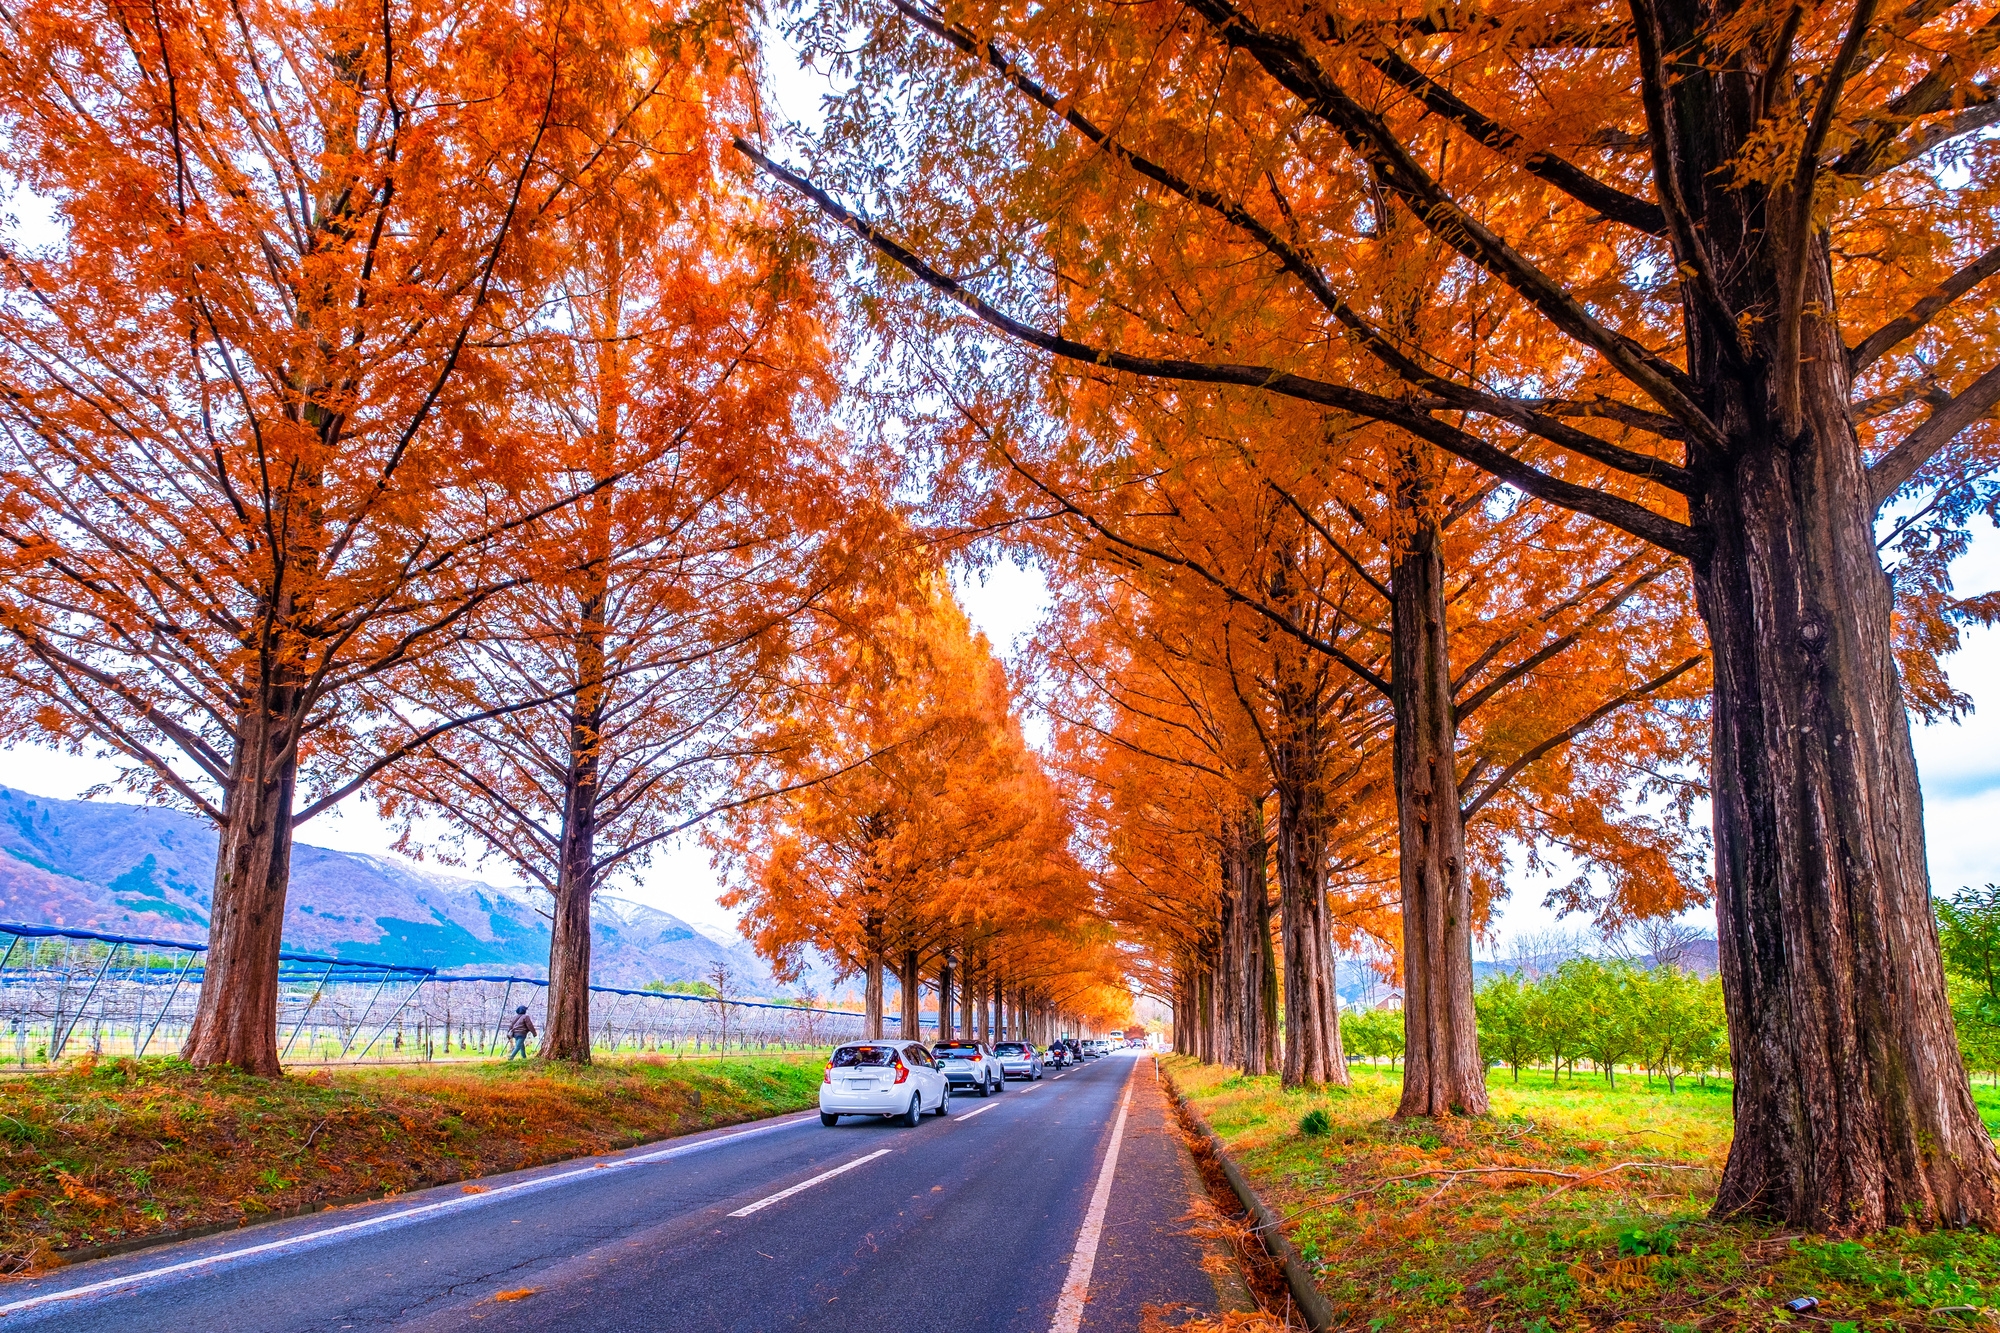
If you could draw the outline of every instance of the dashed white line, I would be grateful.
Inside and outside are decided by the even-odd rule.
[[[884,1148],[855,1159],[732,1212],[727,1215],[736,1218],[747,1217],[765,1208],[887,1154],[892,1150]]]
[[[997,1108],[998,1103],[991,1103],[964,1114],[951,1117],[958,1122],[963,1122]]]
[[[147,1284],[155,1280],[268,1253],[309,1247],[343,1236],[400,1225],[427,1216],[480,1207],[527,1192],[536,1191],[604,1170],[617,1170],[686,1155],[745,1138],[812,1123],[804,1118],[763,1126],[697,1142],[540,1177],[311,1232],[140,1271],[60,1291],[50,1292],[0,1305],[0,1317],[59,1302]]]
[[[1050,1333],[1078,1333],[1102,1231],[1131,1097],[1129,1074],[1120,1108],[1084,1222],[1079,1232],[1069,1271],[1061,1293]]]

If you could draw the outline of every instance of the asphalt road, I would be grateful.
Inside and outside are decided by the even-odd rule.
[[[107,1259],[0,1288],[0,1330],[192,1329],[252,1333],[331,1330],[561,1330],[565,1333],[803,1329],[865,1333],[967,1329],[1075,1333],[1138,1329],[1149,1306],[1168,1323],[1235,1303],[1202,1266],[1203,1244],[1185,1232],[1192,1178],[1148,1058],[1119,1055],[985,1099],[959,1094],[949,1116],[909,1129],[852,1118],[829,1130],[810,1114],[743,1127]]]

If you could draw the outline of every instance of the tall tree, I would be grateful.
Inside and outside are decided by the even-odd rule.
[[[185,1055],[274,1075],[277,965],[293,829],[367,782],[402,752],[407,736],[380,735],[358,692],[416,669],[474,608],[517,579],[542,515],[570,497],[525,500],[520,482],[537,467],[508,408],[508,341],[531,319],[548,270],[536,233],[615,170],[601,151],[649,93],[615,104],[608,73],[661,59],[630,40],[635,24],[672,29],[674,13],[601,7],[292,5],[64,0],[17,13],[0,36],[0,124],[14,177],[54,213],[48,234],[14,234],[0,251],[0,418],[5,421],[0,665],[10,726],[118,755],[130,786],[205,814],[220,830],[205,976]]]
[[[630,159],[614,185],[569,211],[548,238],[564,255],[551,305],[560,314],[532,345],[532,373],[515,402],[541,428],[546,490],[588,492],[586,500],[548,521],[540,577],[487,603],[448,658],[395,700],[414,735],[435,712],[489,715],[430,741],[380,781],[391,814],[435,813],[553,899],[549,1007],[541,1048],[543,1059],[590,1059],[591,902],[599,889],[722,805],[756,796],[732,785],[747,753],[788,743],[762,722],[790,712],[782,664],[795,641],[835,631],[814,615],[819,604],[857,575],[852,557],[880,535],[880,503],[843,480],[861,472],[819,414],[830,393],[817,292],[760,231],[760,206],[740,189],[716,151],[750,102],[749,76],[726,31],[680,47],[678,68],[636,71],[653,81],[655,95],[608,153]]]
[[[870,636],[832,646],[814,743],[760,762],[767,784],[779,788],[802,766],[838,774],[784,798],[739,808],[719,848],[735,865],[725,905],[744,907],[751,940],[782,974],[799,967],[810,949],[863,978],[868,1031],[883,1033],[884,970],[901,969],[908,1018],[926,965],[954,955],[971,1030],[991,1031],[1007,1013],[1007,997],[1038,971],[1022,967],[1037,932],[1067,933],[1079,947],[1073,972],[1101,979],[1114,972],[1102,937],[1092,942],[1088,886],[1069,851],[1070,823],[1061,795],[1021,736],[1002,669],[972,629],[941,576],[929,574],[872,624]]]
[[[1955,1056],[1928,893],[1915,769],[1874,520],[1883,502],[1912,488],[1959,493],[1991,469],[1986,418],[2000,397],[1990,328],[1995,149],[1984,129],[1997,21],[1969,2],[1903,8],[1643,0],[1425,16],[1213,1],[1031,10],[889,1],[840,9],[870,31],[844,135],[891,218],[867,221],[797,172],[776,171],[884,255],[991,327],[1049,353],[1124,373],[1250,386],[1391,423],[1535,496],[1596,518],[1689,562],[1714,661],[1712,769],[1719,919],[1738,1093],[1735,1139],[1717,1206],[1826,1230],[1865,1231],[1899,1219],[2000,1221],[2000,1164]],[[1400,339],[1368,226],[1379,199],[1448,247],[1485,362]],[[1179,235],[1185,264],[1231,262],[1227,299],[1177,312],[1154,304],[1145,266],[1176,263],[1105,228],[1121,211],[1156,219],[1151,236]],[[1400,386],[1384,394],[1321,371],[1330,341],[1367,354]],[[1941,315],[1970,331],[1940,375],[1922,351]],[[1300,320],[1282,336],[1244,339],[1280,308]],[[1064,187],[1083,176],[1098,187],[1072,212]],[[893,80],[902,115],[871,115]]]

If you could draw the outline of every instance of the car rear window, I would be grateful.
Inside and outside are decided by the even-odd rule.
[[[887,1046],[854,1046],[841,1048],[835,1051],[832,1060],[832,1067],[882,1067],[894,1065],[897,1051]]]
[[[1019,1055],[1027,1053],[1027,1048],[1017,1043],[1004,1043],[995,1047],[995,1054],[1000,1055]]]
[[[939,1058],[976,1058],[978,1054],[977,1046],[967,1045],[950,1044],[935,1046],[934,1051]]]

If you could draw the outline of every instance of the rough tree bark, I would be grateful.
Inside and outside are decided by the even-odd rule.
[[[1265,1072],[1279,1068],[1282,1057],[1280,1034],[1280,971],[1273,938],[1272,905],[1270,901],[1266,861],[1260,863],[1257,875],[1258,909],[1257,939],[1262,957],[1260,1002]]]
[[[864,964],[864,1037],[871,1040],[880,1040],[885,1036],[884,1005],[884,960],[879,947],[871,947]]]
[[[1325,954],[1331,1019],[1328,1036],[1330,1055],[1336,1074],[1335,1081],[1342,1086],[1352,1086],[1351,1071],[1345,1056],[1342,1032],[1342,1011],[1338,994],[1337,951],[1334,946],[1332,913],[1323,863],[1319,897]]]
[[[540,1047],[540,1058],[581,1064],[591,1062],[590,986],[592,942],[592,900],[597,884],[596,834],[601,758],[600,737],[607,693],[604,613],[608,594],[601,577],[584,596],[578,645],[578,689],[571,706],[569,724],[570,766],[565,776],[564,805],[550,949],[548,1011]]]
[[[230,1064],[257,1075],[275,1077],[280,1073],[276,1011],[279,954],[289,873],[296,766],[290,740],[301,720],[296,716],[297,686],[286,685],[262,690],[268,701],[240,717],[218,849],[204,979],[182,1055],[194,1065]]]
[[[907,948],[903,951],[898,976],[900,992],[900,1037],[907,1040],[921,1040],[921,982],[918,951],[914,948]]]
[[[1394,770],[1398,814],[1405,980],[1405,1072],[1399,1117],[1487,1113],[1488,1101],[1473,1004],[1471,962],[1472,904],[1465,864],[1456,764],[1456,736],[1444,602],[1444,573],[1435,523],[1420,523],[1393,564],[1391,637]],[[1420,487],[1424,468],[1404,467],[1403,486]],[[1422,496],[1401,497],[1410,513],[1425,512]]]
[[[1271,921],[1267,880],[1268,846],[1265,835],[1261,798],[1246,801],[1229,827],[1233,841],[1226,908],[1233,931],[1224,930],[1234,959],[1235,1059],[1244,1073],[1259,1076],[1270,1072],[1276,1056],[1276,979],[1272,969]]]
[[[1735,1133],[1715,1207],[1718,1215],[1759,1214],[1820,1232],[1863,1232],[1903,1223],[2000,1226],[2000,1159],[1977,1114],[1956,1048],[1930,903],[1920,793],[1891,635],[1893,600],[1874,541],[1875,500],[1847,408],[1850,391],[1826,234],[1788,193],[1727,188],[1723,169],[1760,125],[1763,96],[1753,71],[1727,61],[1671,83],[1651,114],[1671,116],[1676,135],[1654,155],[1660,176],[1690,201],[1725,307],[1765,313],[1746,333],[1683,283],[1689,376],[1722,444],[1691,443],[1691,525],[1707,538],[1692,564],[1714,662],[1712,779],[1721,967],[1733,1050]],[[1659,9],[1658,48],[1692,47],[1706,11],[1683,0]]]
[[[1242,961],[1239,954],[1243,941],[1237,918],[1241,892],[1240,882],[1244,874],[1242,836],[1234,817],[1225,817],[1221,827],[1219,864],[1220,876],[1212,983],[1217,1010],[1215,1063],[1234,1063],[1243,1049],[1244,1030]]]
[[[1173,1050],[1176,1055],[1192,1055],[1193,1006],[1191,988],[1189,981],[1189,965],[1186,954],[1177,954],[1174,971],[1174,985],[1172,1007],[1173,1035]]]
[[[1345,1081],[1346,1070],[1333,1064],[1329,1033],[1336,1011],[1325,964],[1327,930],[1322,868],[1325,832],[1324,794],[1320,784],[1322,738],[1316,700],[1282,665],[1275,694],[1280,732],[1271,743],[1273,777],[1277,795],[1276,864],[1280,888],[1285,1034],[1282,1067],[1283,1085],[1289,1088]]]
[[[939,1019],[937,1040],[941,1042],[953,1040],[955,1029],[953,1003],[954,968],[950,952],[945,952],[940,963],[938,989],[938,1009]]]

